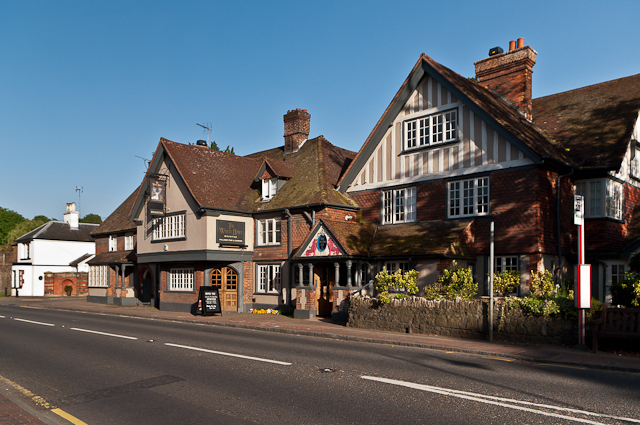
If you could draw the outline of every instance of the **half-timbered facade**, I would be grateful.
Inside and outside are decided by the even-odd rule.
[[[508,51],[475,63],[477,82],[464,78],[423,54],[381,118],[340,182],[339,190],[348,195],[361,207],[363,218],[376,226],[378,232],[398,235],[397,244],[402,247],[407,241],[402,236],[410,227],[459,223],[461,228],[456,245],[461,249],[438,252],[426,245],[417,244],[413,250],[386,251],[377,264],[405,264],[420,271],[420,286],[433,283],[441,269],[454,259],[460,264],[471,267],[482,291],[487,291],[490,221],[495,223],[495,271],[520,270],[523,293],[527,291],[530,270],[548,269],[561,278],[572,278],[576,247],[576,231],[572,221],[573,192],[584,195],[587,206],[587,260],[592,263],[593,294],[604,300],[612,278],[619,278],[634,247],[630,227],[637,198],[638,179],[634,177],[640,88],[638,76],[531,101],[531,75],[537,53],[521,40]]]

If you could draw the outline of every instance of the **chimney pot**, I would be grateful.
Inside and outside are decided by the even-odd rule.
[[[513,48],[516,41],[510,41],[510,50],[506,53],[494,56],[490,56],[475,63],[476,77],[479,84],[494,91],[520,110],[528,119],[532,119],[532,69],[536,62],[537,52],[529,46],[524,46],[524,38],[519,38],[517,42],[517,48]]]
[[[517,41],[514,40],[510,41],[509,46],[509,51],[511,51],[516,49],[516,42]]]

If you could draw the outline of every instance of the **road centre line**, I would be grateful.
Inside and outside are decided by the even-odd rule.
[[[620,417],[580,410],[541,404],[480,394],[437,387],[397,380],[368,376],[360,376],[364,379],[396,385],[431,392],[438,394],[451,396],[474,401],[505,407],[517,410],[521,410],[537,414],[575,421],[584,423],[601,425],[603,423],[538,410],[525,407],[502,403],[501,401],[532,406],[554,410],[564,411],[579,414],[601,418],[613,419],[618,420],[636,423],[640,423],[640,420],[630,418]]]
[[[96,331],[89,330],[78,328],[70,328],[70,330],[80,331],[83,332],[96,334],[120,338],[133,340],[137,340],[138,338],[137,337],[133,337],[122,335],[115,334]]]
[[[4,319],[6,317],[4,316],[0,316],[0,318]]]
[[[247,356],[236,354],[217,351],[200,348],[169,343],[165,343],[165,345],[175,347],[188,349],[198,351],[227,356],[241,358],[245,359],[258,361],[272,363],[282,365],[291,365],[292,363],[285,362],[274,360],[255,357]]]
[[[38,309],[43,309],[40,307],[30,306],[22,305],[19,307],[23,308]]]
[[[18,318],[14,318],[14,320],[29,323],[36,324],[46,326],[55,326],[55,324],[40,322],[23,319]]]

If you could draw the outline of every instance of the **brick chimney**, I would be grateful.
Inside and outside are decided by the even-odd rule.
[[[307,140],[310,130],[310,114],[305,110],[298,109],[289,111],[284,116],[284,154],[297,152],[305,141]]]
[[[478,83],[487,88],[491,89],[520,109],[527,119],[532,119],[532,68],[535,64],[537,52],[530,47],[524,45],[524,38],[520,38],[516,41],[510,41],[508,52],[491,55],[485,59],[475,62],[475,70]]]

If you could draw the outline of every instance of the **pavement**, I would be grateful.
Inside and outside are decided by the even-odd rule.
[[[224,313],[211,316],[193,315],[188,313],[161,311],[149,306],[132,306],[128,307],[90,303],[86,301],[86,297],[73,297],[0,297],[0,305],[7,304],[41,308],[84,312],[193,323],[206,323],[213,326],[221,326],[304,335],[313,337],[337,339],[361,342],[415,347],[427,349],[466,353],[528,362],[547,363],[576,367],[600,369],[640,373],[640,355],[636,353],[621,353],[600,351],[596,354],[586,348],[544,345],[519,345],[501,342],[494,342],[429,335],[397,333],[348,327],[345,323],[336,323],[324,318],[296,319],[287,316],[243,313]],[[19,407],[9,393],[0,394],[0,425],[33,424],[44,424],[33,413],[25,410],[28,406]]]

